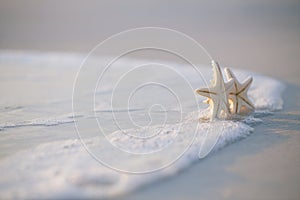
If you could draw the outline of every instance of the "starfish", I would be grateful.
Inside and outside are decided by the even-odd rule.
[[[231,88],[229,95],[231,111],[232,114],[240,114],[242,111],[242,107],[244,106],[251,109],[254,109],[253,103],[249,100],[247,93],[248,90],[253,80],[253,78],[251,77],[249,77],[242,83],[239,82],[236,77],[233,73],[229,68],[225,68],[225,72],[227,79],[232,79],[234,82],[234,87]]]
[[[216,62],[212,60],[212,65],[214,73],[214,79],[213,79],[210,87],[206,88],[196,89],[196,93],[203,96],[208,98],[210,100],[206,101],[206,102],[210,104],[210,110],[211,114],[210,119],[211,121],[215,119],[216,118],[225,118],[229,115],[228,98],[229,92],[233,85],[233,80],[229,80],[229,82],[225,83],[223,77],[221,70],[217,62]]]

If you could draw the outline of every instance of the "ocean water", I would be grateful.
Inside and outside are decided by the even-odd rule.
[[[82,64],[84,56],[79,54],[30,52],[15,52],[1,51],[0,56],[0,90],[1,94],[0,105],[0,169],[2,173],[0,180],[0,198],[105,198],[117,196],[137,189],[142,186],[176,174],[196,162],[205,162],[202,158],[218,151],[230,144],[248,136],[255,130],[255,125],[262,122],[262,118],[283,107],[281,95],[285,87],[280,81],[252,72],[233,69],[240,81],[251,75],[254,79],[248,95],[257,109],[248,116],[241,116],[225,121],[218,120],[213,122],[199,121],[199,117],[208,115],[207,105],[201,102],[205,100],[193,92],[197,87],[206,87],[212,76],[210,65],[199,65],[195,68],[184,63],[121,58],[107,68],[99,63],[110,57],[92,58],[87,65]]]

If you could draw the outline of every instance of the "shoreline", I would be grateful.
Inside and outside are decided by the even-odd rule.
[[[117,197],[111,196],[114,199],[151,199],[155,198],[172,199],[181,198],[190,199],[197,199],[201,198],[208,199],[243,199],[247,197],[256,199],[262,197],[274,199],[274,196],[283,199],[282,195],[295,197],[300,195],[297,189],[300,184],[300,178],[297,173],[300,166],[300,162],[297,156],[300,151],[297,147],[300,141],[300,134],[296,134],[300,129],[297,119],[299,119],[299,102],[297,94],[299,87],[284,83],[285,87],[282,96],[284,102],[284,106],[283,110],[275,112],[273,114],[261,116],[262,122],[254,125],[254,132],[246,138],[230,144],[200,161],[196,160],[186,168],[179,168],[179,172],[171,176],[167,175],[155,181],[151,181],[140,187],[134,188],[133,190],[129,188],[127,193]],[[25,134],[15,134],[16,139],[19,135],[24,138],[22,144],[30,141],[37,136],[29,134],[34,130],[37,135],[43,134],[51,139],[52,135],[49,133],[64,133],[53,137],[65,137],[72,134],[74,130],[68,125],[48,130],[48,134],[43,132],[47,131],[43,126],[37,127],[24,132],[23,128],[16,130]],[[77,68],[65,68],[56,72],[56,68],[48,66],[42,70],[49,69],[54,70],[52,75],[63,74],[68,75],[68,81],[60,83],[71,87],[72,73],[73,75]],[[261,92],[257,91],[257,98],[268,99],[268,95],[264,98],[265,91],[268,87],[268,79],[258,79],[255,87],[263,88]],[[47,120],[38,121],[32,124],[51,124],[55,122],[59,124],[60,120],[56,121],[52,121],[46,118]],[[34,77],[41,76],[49,77],[48,73],[38,72],[32,78],[35,84]],[[51,109],[54,104],[58,111],[65,105],[56,103],[47,107]],[[49,158],[53,157],[52,164],[50,159],[48,167],[57,162],[49,151]],[[40,163],[38,158],[27,162],[29,167],[33,163]],[[36,69],[40,69],[39,58],[34,61],[38,64],[32,66]],[[64,94],[54,88],[53,97],[57,97],[56,94]],[[54,79],[49,79],[48,88],[52,87]],[[41,143],[44,137],[38,136],[37,143]],[[63,148],[60,154],[62,159],[65,154]],[[45,89],[43,88],[36,88],[39,93]],[[127,184],[136,184],[130,181],[125,183],[124,188]],[[2,140],[5,141],[5,136],[11,135],[6,132]],[[88,182],[93,180],[83,178],[82,180]],[[293,168],[286,171],[286,165]],[[39,157],[39,154],[33,154],[32,157]],[[43,101],[43,99],[34,99],[38,102]],[[89,176],[97,176],[97,173],[93,173]],[[37,110],[37,114],[41,114],[40,111],[45,109]],[[54,150],[50,143],[49,150]],[[47,168],[40,169],[36,168],[41,172]],[[271,93],[275,91],[270,87],[269,87]],[[69,119],[67,114],[63,120]],[[91,168],[88,163],[86,170]],[[18,70],[18,61],[15,66]],[[34,95],[37,92],[32,88]],[[266,100],[266,105],[271,102]],[[17,78],[9,81],[17,80],[21,81]],[[14,95],[18,95],[17,90]],[[268,170],[271,166],[273,170]],[[30,173],[30,171],[26,171],[26,174]],[[21,161],[18,165],[22,166]],[[52,171],[51,166],[48,170]],[[76,169],[71,167],[69,170]],[[13,133],[14,129],[9,131]],[[43,146],[40,150],[43,152]],[[46,162],[44,167],[48,166]],[[22,176],[21,170],[19,176]],[[31,96],[28,101],[32,100]],[[23,62],[22,58],[19,62]],[[68,91],[68,87],[64,88]],[[104,188],[99,187],[100,190]]]
[[[254,127],[254,132],[248,137],[242,140],[236,142],[222,149],[222,151],[216,152],[206,157],[203,161],[199,161],[177,175],[147,185],[122,197],[114,198],[123,200],[136,199],[220,199],[298,199],[300,196],[299,186],[300,188],[300,160],[299,156],[300,148],[300,125],[299,121],[300,115],[300,101],[296,97],[299,87],[287,84],[283,95],[284,101],[284,108],[280,111],[275,112],[271,115],[262,118],[263,122]]]

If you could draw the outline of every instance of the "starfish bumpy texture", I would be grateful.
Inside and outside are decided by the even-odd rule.
[[[248,97],[247,92],[253,80],[253,78],[251,77],[249,77],[242,83],[239,82],[236,77],[233,73],[229,68],[225,68],[225,72],[227,79],[232,79],[234,82],[234,87],[232,87],[229,94],[230,104],[230,110],[232,114],[240,114],[242,111],[242,106],[244,106],[251,109],[254,109],[254,107],[252,103]]]
[[[226,118],[230,114],[229,110],[228,97],[230,91],[233,86],[233,80],[229,80],[226,84],[224,81],[222,73],[220,68],[217,62],[213,61],[212,60],[212,65],[214,73],[214,78],[210,87],[208,88],[197,89],[196,92],[198,94],[208,98],[210,100],[206,101],[210,104],[210,110],[211,114],[210,119],[211,121],[215,119],[216,118]]]
[[[244,111],[243,108],[254,109],[254,107],[247,94],[249,88],[253,80],[252,77],[249,77],[242,83],[239,82],[236,77],[233,73],[229,68],[225,68],[225,71],[228,82],[225,82],[220,68],[217,62],[212,61],[212,65],[214,73],[214,78],[209,88],[205,88],[197,89],[196,92],[198,94],[208,98],[208,99],[203,102],[210,104],[210,119],[211,121],[217,118],[221,118],[224,119],[228,118],[232,114],[240,114]]]

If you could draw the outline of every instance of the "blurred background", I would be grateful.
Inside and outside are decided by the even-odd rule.
[[[249,1],[239,0],[215,1],[203,1],[193,0],[181,1],[143,0],[121,1],[112,0],[108,1],[94,1],[90,0],[80,1],[67,0],[57,1],[48,0],[40,1],[28,0],[24,1],[8,0],[1,0],[0,5],[0,49],[75,52],[87,53],[96,45],[108,37],[121,31],[133,28],[147,26],[154,26],[174,29],[192,37],[202,44],[214,58],[220,62],[223,67],[233,67],[252,70],[276,77],[300,86],[300,61],[300,0],[253,0]]]

